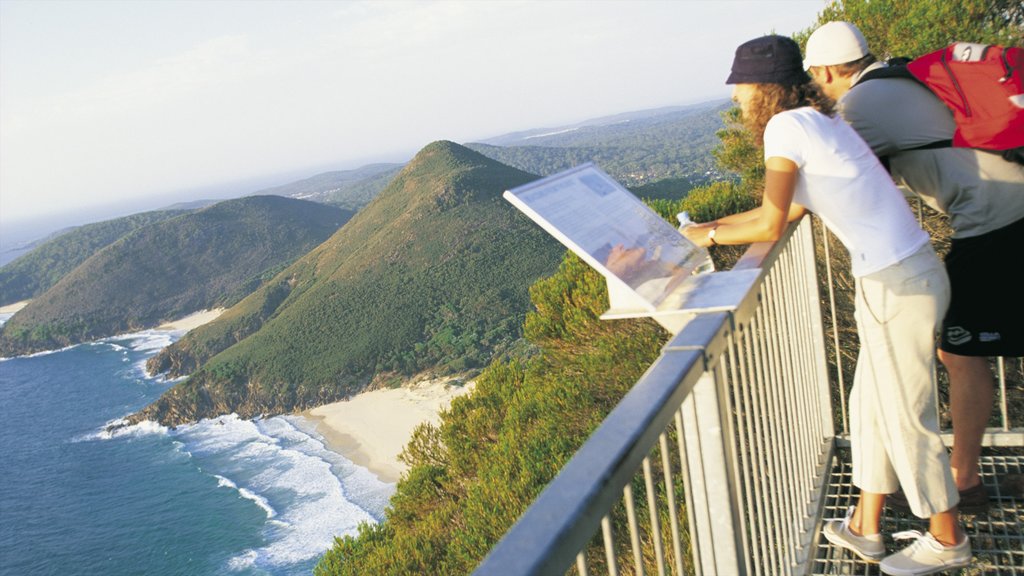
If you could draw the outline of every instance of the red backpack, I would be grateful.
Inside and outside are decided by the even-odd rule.
[[[930,144],[923,147],[954,146],[976,148],[1000,153],[1009,160],[1024,164],[1024,48],[959,42],[901,64],[897,63],[865,74],[859,81],[887,77],[912,77],[925,85],[953,111],[957,128],[951,141]]]

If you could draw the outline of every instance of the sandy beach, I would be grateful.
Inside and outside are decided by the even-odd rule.
[[[19,302],[0,307],[0,314],[13,314],[25,307],[29,302],[28,300]]]
[[[207,323],[217,318],[220,314],[224,312],[224,308],[199,311],[174,321],[163,324],[157,327],[157,330],[165,330],[169,331],[182,330],[188,331]]]
[[[411,437],[415,427],[423,422],[440,423],[439,413],[450,405],[452,399],[470,391],[473,386],[472,382],[461,385],[452,385],[453,378],[445,378],[414,383],[401,388],[376,390],[359,394],[349,400],[318,407],[299,414],[314,421],[317,430],[326,440],[330,448],[373,472],[384,481],[396,482],[407,467],[397,459]]]

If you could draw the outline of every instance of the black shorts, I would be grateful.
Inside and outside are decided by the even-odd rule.
[[[1024,247],[1024,218],[1008,226],[977,237],[952,240],[945,262],[951,285],[951,302],[943,323],[940,348],[945,351],[964,356],[1024,356],[1024,292],[1020,278],[1022,263],[1021,251]]]

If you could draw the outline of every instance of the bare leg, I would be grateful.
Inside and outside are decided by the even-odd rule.
[[[962,491],[975,486],[981,482],[979,474],[979,459],[981,452],[981,443],[992,409],[994,397],[994,379],[986,357],[963,356],[939,350],[939,357],[949,373],[950,383],[950,399],[954,444],[950,458],[952,473],[958,489]]]
[[[876,534],[880,532],[880,522],[886,496],[885,494],[871,493],[862,491],[849,527],[851,532],[858,536],[862,536]]]
[[[929,532],[934,536],[937,541],[946,546],[954,546],[960,543],[964,539],[964,534],[960,526],[958,509],[955,507],[947,511],[936,514],[930,517],[929,524]]]

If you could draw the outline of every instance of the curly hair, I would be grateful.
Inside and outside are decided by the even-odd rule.
[[[784,85],[772,83],[753,84],[756,88],[748,111],[743,113],[743,124],[755,137],[756,143],[763,145],[764,130],[769,120],[775,115],[784,111],[805,106],[809,106],[821,113],[831,117],[835,115],[835,102],[825,94],[815,82],[811,81],[803,84],[793,85]]]

